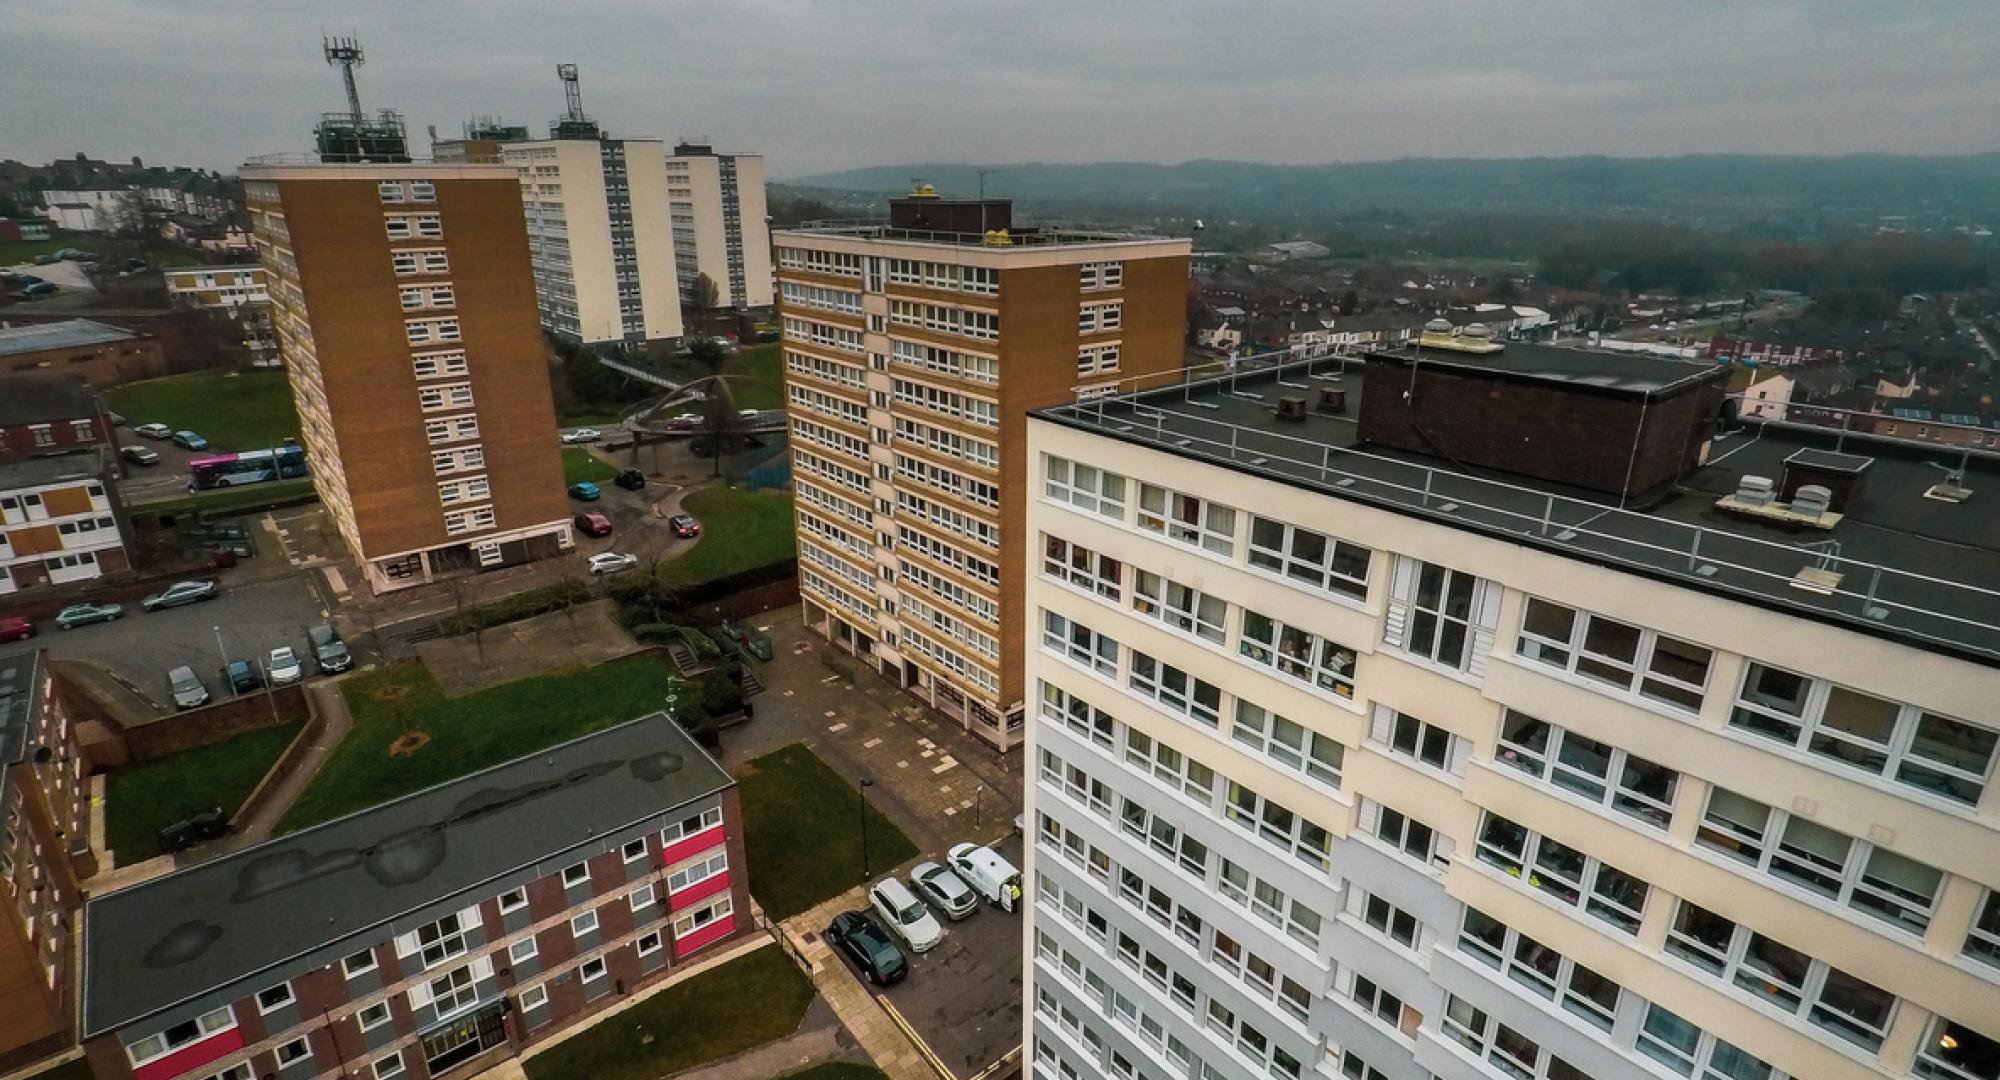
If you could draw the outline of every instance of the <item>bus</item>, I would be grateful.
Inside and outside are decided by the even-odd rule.
[[[304,448],[295,444],[240,453],[212,455],[195,458],[190,463],[191,491],[250,484],[273,480],[303,477],[309,475]]]

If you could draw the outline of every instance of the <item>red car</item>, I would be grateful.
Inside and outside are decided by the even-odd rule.
[[[701,532],[701,525],[693,516],[684,513],[675,515],[670,519],[669,523],[676,536],[684,539],[699,536]]]
[[[586,536],[601,537],[609,535],[613,528],[611,520],[603,512],[591,512],[575,516],[573,525]]]
[[[34,637],[36,627],[27,618],[19,616],[0,617],[0,642],[18,641]]]

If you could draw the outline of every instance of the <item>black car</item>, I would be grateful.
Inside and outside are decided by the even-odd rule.
[[[852,961],[872,983],[887,985],[901,980],[907,973],[907,961],[903,953],[874,921],[860,912],[847,912],[835,916],[826,931],[826,938]]]
[[[635,468],[628,468],[618,472],[615,476],[613,481],[617,486],[629,490],[639,490],[644,488],[647,482],[643,473]]]

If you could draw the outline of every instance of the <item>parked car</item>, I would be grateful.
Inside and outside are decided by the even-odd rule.
[[[0,642],[8,642],[28,639],[35,635],[35,626],[28,618],[20,616],[0,616]]]
[[[54,254],[46,254],[36,255],[33,261],[36,265],[49,265],[54,264],[60,261]]]
[[[208,441],[191,431],[183,430],[174,432],[174,445],[184,450],[208,450]]]
[[[568,493],[571,497],[583,501],[597,501],[601,496],[601,492],[598,486],[594,482],[582,481],[569,486]]]
[[[160,593],[145,598],[142,602],[142,608],[147,612],[186,605],[215,598],[220,592],[214,580],[189,580],[175,583]]]
[[[266,669],[272,686],[283,686],[300,681],[304,676],[303,664],[293,649],[288,646],[280,646],[272,649],[268,658]]]
[[[157,452],[147,447],[135,445],[121,447],[120,453],[124,460],[137,465],[148,466],[159,464],[161,458]]]
[[[739,411],[739,418],[745,421],[754,421],[760,417],[762,410],[752,408],[750,409],[743,409]]]
[[[613,530],[612,523],[608,516],[601,512],[588,512],[574,516],[574,525],[577,530],[585,535],[593,537],[609,536]]]
[[[590,572],[594,575],[602,576],[630,569],[638,565],[639,559],[634,555],[616,552],[602,552],[589,557],[587,564]]]
[[[908,966],[904,954],[874,922],[861,912],[846,912],[835,916],[826,930],[825,937],[857,966],[870,982],[884,986],[900,980],[907,974]]]
[[[869,900],[876,913],[891,930],[905,941],[913,952],[924,953],[943,941],[944,930],[937,920],[910,889],[894,876],[882,879],[869,890]]]
[[[209,692],[190,666],[183,665],[169,670],[168,679],[170,693],[176,706],[182,709],[194,708],[206,703],[210,697]]]
[[[167,425],[155,422],[138,425],[133,428],[134,433],[148,438],[164,440],[170,438],[174,432]]]
[[[114,621],[123,614],[122,605],[86,601],[64,607],[56,616],[55,620],[58,626],[65,630],[92,623]]]
[[[222,670],[223,683],[233,693],[239,695],[259,689],[263,686],[263,681],[256,669],[248,660],[232,660],[224,664]]]
[[[353,658],[351,652],[331,624],[319,624],[308,628],[307,636],[321,673],[330,674],[344,671],[351,667]]]
[[[45,282],[26,285],[21,291],[24,296],[31,300],[39,299],[54,295],[60,291],[57,285]]]
[[[669,432],[681,432],[698,430],[702,425],[704,419],[701,414],[689,412],[676,415],[667,421],[665,427]]]
[[[1022,897],[1020,872],[1004,858],[989,848],[963,841],[948,851],[948,863],[980,896],[1009,912],[1017,911]]]
[[[701,532],[701,523],[691,515],[684,513],[674,515],[669,520],[669,526],[678,538],[693,538],[699,536]]]
[[[128,421],[124,416],[116,412],[110,412],[107,414],[114,427],[122,427],[127,425]]]
[[[918,893],[952,921],[963,920],[977,910],[978,896],[966,882],[948,867],[936,862],[924,862],[912,869],[910,879],[912,885]]]
[[[618,472],[614,478],[614,483],[621,488],[634,491],[643,489],[646,485],[647,481],[643,472],[635,468],[628,468]]]
[[[602,438],[602,432],[594,428],[584,427],[560,434],[561,443],[568,445],[581,444],[597,441]]]

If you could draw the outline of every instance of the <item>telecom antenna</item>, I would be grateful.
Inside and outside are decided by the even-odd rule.
[[[350,112],[358,124],[363,117],[354,70],[365,62],[363,51],[355,37],[323,37],[323,50],[327,64],[341,68]]]
[[[551,126],[551,135],[557,138],[595,139],[601,136],[600,129],[584,112],[582,107],[578,66],[573,63],[557,64],[557,74],[564,84],[566,103],[566,114]]]

